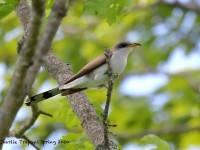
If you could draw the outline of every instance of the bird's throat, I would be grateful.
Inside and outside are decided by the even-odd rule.
[[[128,49],[123,49],[121,50],[115,51],[112,56],[111,59],[110,63],[113,73],[116,74],[120,75],[124,70],[126,66],[127,62],[127,60],[128,56],[131,51],[131,48],[130,50]]]

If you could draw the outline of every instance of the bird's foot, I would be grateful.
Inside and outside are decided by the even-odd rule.
[[[110,61],[111,53],[110,49],[106,47],[105,49],[106,51],[104,54],[106,58],[106,62],[109,63]]]

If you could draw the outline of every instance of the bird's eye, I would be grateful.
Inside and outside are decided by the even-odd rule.
[[[126,42],[120,42],[122,43],[118,43],[116,47],[118,48],[118,49],[127,47],[128,45],[128,43]]]

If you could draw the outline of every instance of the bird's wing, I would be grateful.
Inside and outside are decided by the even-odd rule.
[[[106,63],[106,58],[105,54],[103,54],[99,56],[94,59],[84,66],[80,71],[69,78],[69,80],[67,80],[65,84],[66,84],[73,81],[78,78],[82,76],[92,72],[93,71],[97,68],[105,63]],[[109,57],[113,56],[112,55],[112,50],[109,54]]]

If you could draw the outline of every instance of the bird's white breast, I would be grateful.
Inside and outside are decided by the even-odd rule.
[[[123,72],[126,66],[127,62],[128,54],[130,53],[131,49],[124,48],[126,49],[121,49],[114,52],[111,58],[110,64],[112,69],[113,73],[119,75]]]

